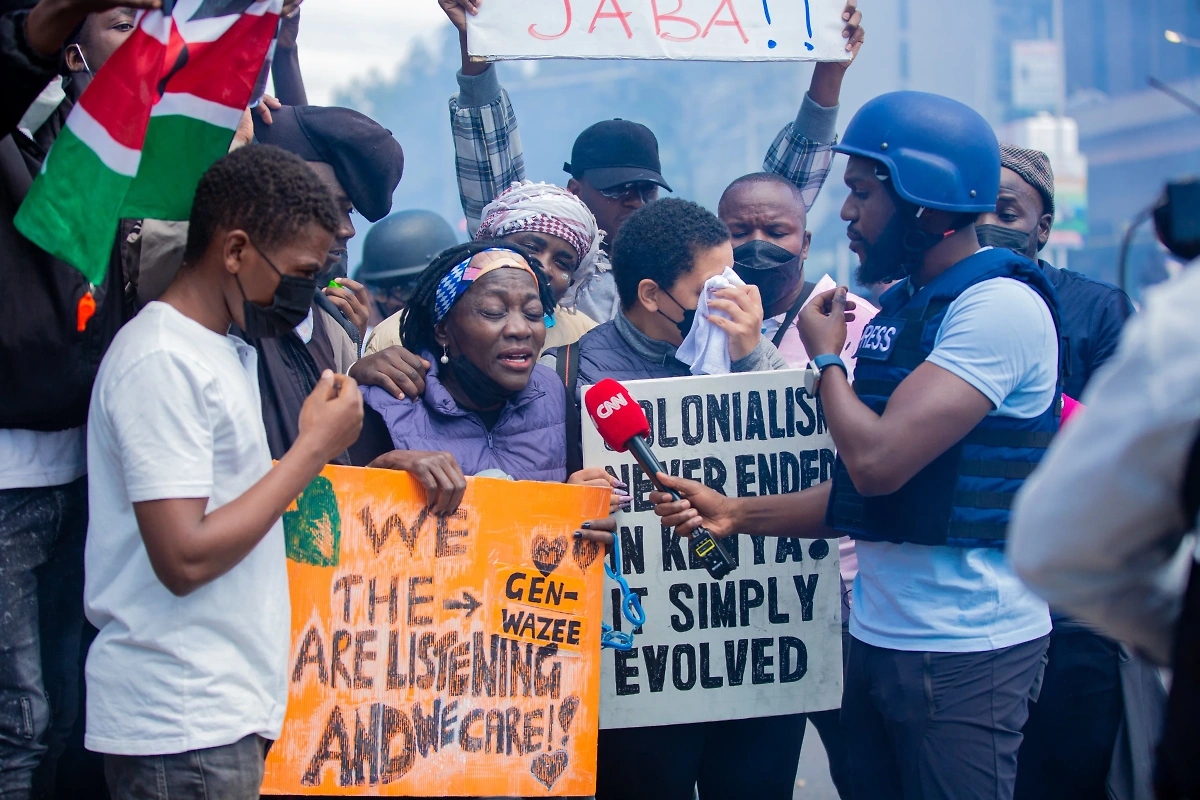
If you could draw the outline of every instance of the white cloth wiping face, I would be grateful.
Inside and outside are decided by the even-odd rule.
[[[731,369],[728,334],[708,319],[711,313],[730,320],[729,315],[719,310],[709,311],[708,304],[717,290],[745,286],[744,282],[729,265],[722,274],[714,276],[706,281],[700,296],[692,327],[677,351],[676,358],[689,366],[693,375],[728,374]]]

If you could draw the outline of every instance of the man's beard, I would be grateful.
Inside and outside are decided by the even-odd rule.
[[[904,231],[897,213],[887,224],[875,243],[869,243],[864,238],[860,240],[863,250],[859,266],[854,274],[860,287],[907,277],[903,267],[904,253]]]

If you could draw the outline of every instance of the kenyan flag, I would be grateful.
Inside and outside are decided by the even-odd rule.
[[[165,0],[163,10],[140,13],[135,31],[99,71],[74,108],[16,216],[15,225],[29,240],[78,268],[94,284],[104,279],[120,218],[188,219],[197,182],[207,168],[228,151],[234,132],[250,99],[277,31],[282,0]]]

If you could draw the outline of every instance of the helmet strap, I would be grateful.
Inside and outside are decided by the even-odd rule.
[[[901,229],[901,244],[900,261],[895,279],[911,276],[920,270],[923,265],[925,254],[957,231],[956,227],[940,233],[931,233],[921,229],[920,219],[926,209],[900,197],[891,180],[882,180],[884,185],[891,196],[896,209],[896,215],[893,220]]]

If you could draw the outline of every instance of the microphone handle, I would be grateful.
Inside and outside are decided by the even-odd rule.
[[[692,552],[703,565],[714,580],[722,579],[736,568],[736,566],[719,540],[706,529],[702,527],[692,533],[691,538]],[[627,444],[629,450],[657,489],[669,493],[676,502],[681,499],[678,493],[662,484],[657,477],[658,472],[667,472],[655,456],[644,438],[636,434]]]

